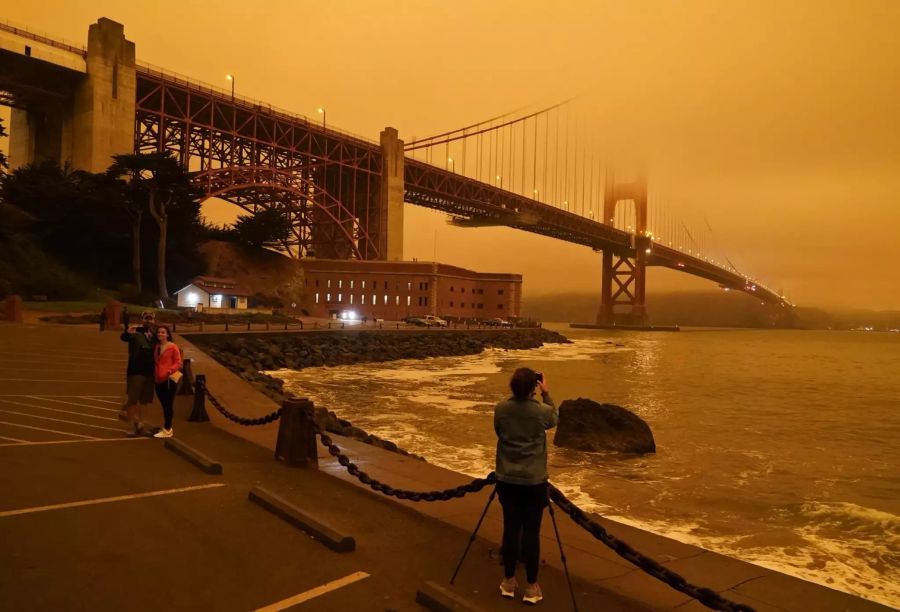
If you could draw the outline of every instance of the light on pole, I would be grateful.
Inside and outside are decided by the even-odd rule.
[[[323,130],[325,130],[326,126],[326,108],[324,107],[318,107],[317,112],[322,114],[323,116]]]
[[[502,189],[502,179],[501,175],[496,175],[495,180],[497,181],[498,185],[499,188]]]
[[[454,164],[454,160],[452,157],[448,157],[447,162],[448,160],[448,168],[450,172],[454,172],[455,165]]]
[[[232,102],[234,101],[235,93],[235,76],[232,74],[228,74],[225,78],[231,82],[231,94]]]

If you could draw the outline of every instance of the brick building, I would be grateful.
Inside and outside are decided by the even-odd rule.
[[[443,317],[477,318],[482,319],[517,317],[520,313],[522,276],[518,274],[482,273],[440,263],[409,261],[367,261],[302,259],[310,315],[323,317],[336,316],[350,316],[399,320],[410,316],[435,315]]]

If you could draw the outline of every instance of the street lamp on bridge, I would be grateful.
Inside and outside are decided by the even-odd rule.
[[[498,185],[499,188],[502,189],[502,179],[501,175],[496,175],[495,180],[497,181]]]
[[[450,172],[454,172],[455,167],[454,163],[454,159],[452,157],[448,157],[447,161],[448,163],[448,169]]]
[[[235,78],[234,74],[227,74],[225,78],[231,82],[231,94],[232,102],[234,101],[235,95]]]
[[[322,114],[323,116],[323,130],[327,129],[326,128],[326,108],[324,107],[318,107],[317,112]]]

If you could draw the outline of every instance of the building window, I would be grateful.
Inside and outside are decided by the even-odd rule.
[[[349,282],[349,286],[351,290],[352,289],[354,288],[354,280],[351,279]]]
[[[317,303],[318,304],[320,300],[320,295],[317,291],[317,293],[315,293],[315,303]]]
[[[386,305],[387,305],[389,300],[388,299],[388,294],[384,294],[384,299],[383,304]]]
[[[451,286],[450,288],[450,292],[454,292],[454,286]]]
[[[478,309],[483,309],[484,304],[483,303],[479,303],[478,305]]]
[[[361,305],[365,305],[366,301],[365,300],[365,295],[363,294],[361,294]]]
[[[407,290],[410,291],[412,290],[412,282],[407,282]]]
[[[337,294],[337,302],[340,303],[342,302],[342,294],[338,293],[340,294]]]
[[[424,306],[428,306],[428,297],[426,296],[423,301],[424,301]]]
[[[502,303],[500,304],[498,304],[497,308],[499,309],[497,310],[502,310],[504,306]]]
[[[326,295],[326,302],[331,302],[331,295],[332,294],[328,293]]]
[[[504,290],[503,289],[499,289],[498,291],[498,295],[502,295],[504,294]]]
[[[327,281],[327,288],[331,288],[331,281],[329,278]]]
[[[342,281],[340,278],[338,281],[338,288],[341,289],[342,287]]]
[[[351,305],[354,304],[354,296],[351,292],[351,294],[349,294],[349,302]]]
[[[409,306],[411,305],[411,296],[407,295],[406,298],[406,305]]]
[[[460,308],[465,308],[465,303],[463,302],[460,303]]]
[[[320,283],[319,279],[316,279],[315,282],[315,287],[319,288]]]
[[[376,294],[372,294],[372,305],[377,305],[377,296]],[[374,286],[374,281],[373,284]]]
[[[463,288],[465,287],[461,288],[461,293],[465,293],[465,288]]]
[[[449,305],[451,308],[454,307],[454,303],[455,302],[451,301],[450,300]]]
[[[366,282],[367,281],[363,280],[361,282],[361,288],[364,289],[366,288]]]

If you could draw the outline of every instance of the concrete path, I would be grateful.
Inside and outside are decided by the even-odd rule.
[[[186,423],[191,397],[180,397],[176,407],[175,436],[224,465],[224,474],[210,477],[164,447],[161,440],[125,438],[116,415],[124,387],[125,345],[111,332],[101,334],[93,326],[0,325],[0,474],[0,592],[3,609],[201,609],[420,610],[415,593],[429,579],[447,587],[479,610],[507,610],[520,604],[497,597],[501,569],[495,554],[501,528],[498,502],[492,508],[453,588],[447,583],[487,499],[488,490],[449,502],[397,502],[362,486],[320,448],[320,471],[287,468],[272,458],[278,423],[255,428],[236,426],[208,406],[212,424]],[[610,531],[694,582],[760,610],[887,610],[880,605],[601,519]],[[631,566],[556,511],[580,610],[700,610],[706,608]],[[395,487],[421,490],[444,489],[469,481],[468,477],[335,435],[335,440],[362,469]],[[336,553],[246,499],[250,488],[261,485],[358,542],[355,553]],[[262,416],[278,406],[184,340],[179,340],[214,394],[241,416]],[[545,610],[572,609],[549,516],[545,516],[542,545]],[[151,411],[159,422],[161,410],[156,404]]]

